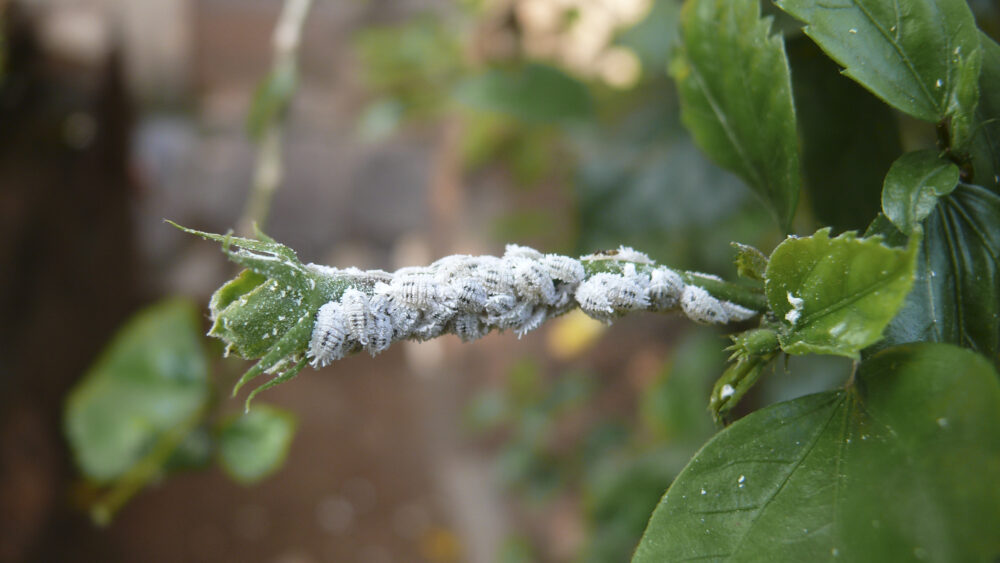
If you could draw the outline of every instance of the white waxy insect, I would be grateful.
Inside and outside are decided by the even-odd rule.
[[[387,349],[393,340],[394,335],[392,317],[389,310],[392,304],[391,298],[384,294],[374,294],[369,301],[369,315],[368,334],[366,348],[369,352],[373,356]]]
[[[554,284],[549,274],[538,261],[526,259],[518,259],[513,261],[512,265],[517,291],[521,296],[550,305],[555,304],[558,300]]]
[[[425,320],[441,325],[443,327],[457,314],[457,310],[449,305],[444,303],[437,303],[423,311],[423,316]]]
[[[643,281],[646,281],[637,277],[630,277],[620,276],[620,281],[616,281],[614,285],[607,287],[609,301],[612,307],[616,312],[621,313],[648,308],[649,302],[645,290]]]
[[[637,251],[630,247],[620,246],[615,257],[617,259],[621,261],[625,261],[643,264],[651,264],[652,260],[644,253]]]
[[[657,310],[672,310],[678,306],[685,285],[679,274],[666,267],[659,267],[650,272],[650,282],[646,292],[652,307]]]
[[[577,260],[564,256],[553,254],[546,254],[542,260],[542,264],[552,278],[574,286],[582,281],[585,276],[585,271],[582,264]]]
[[[681,298],[681,306],[684,313],[688,318],[696,322],[706,324],[723,324],[728,322],[728,316],[722,302],[708,293],[705,289],[693,285],[689,285],[684,288]]]
[[[606,288],[610,305],[618,312],[624,312],[648,308],[648,298],[645,294],[649,284],[649,277],[645,274],[638,273],[634,263],[626,263],[621,275],[609,279],[609,284]]]
[[[756,311],[749,309],[728,301],[721,301],[721,305],[726,313],[726,322],[739,321],[743,321],[749,319],[758,314]]]
[[[543,324],[547,317],[547,309],[544,307],[537,307],[525,321],[519,326],[515,328],[519,339],[529,332],[537,328]]]
[[[483,284],[478,278],[473,277],[455,278],[451,284],[452,292],[455,296],[455,305],[458,310],[473,313],[481,312],[485,306],[488,295],[486,289]]]
[[[494,258],[479,265],[478,271],[480,280],[490,295],[507,294],[511,292],[515,282],[513,273],[508,264],[501,260]]]
[[[490,317],[486,320],[489,324],[497,326],[500,330],[514,329],[518,329],[528,322],[534,312],[534,305],[528,301],[522,300],[516,302],[512,308],[505,313],[496,318]]]
[[[424,266],[408,266],[397,269],[392,275],[393,279],[401,278],[416,275],[430,275],[430,270]]]
[[[390,284],[391,295],[400,302],[415,306],[419,308],[426,307],[441,299],[441,284],[425,273],[401,276],[397,275]]]
[[[321,306],[318,312],[308,352],[312,365],[316,367],[322,367],[343,357],[346,353],[346,342],[349,330],[342,306],[339,302],[332,301]]]
[[[437,281],[447,282],[459,277],[467,277],[475,273],[479,259],[478,257],[466,255],[453,255],[440,259],[429,267]]]
[[[420,341],[426,341],[438,337],[444,332],[446,325],[427,318],[422,318],[420,322],[416,325],[408,337]]]
[[[453,319],[453,332],[466,342],[475,340],[483,337],[488,333],[489,327],[484,324],[478,315],[466,313],[458,315]]]
[[[393,301],[388,309],[393,333],[393,340],[400,340],[408,338],[412,333],[414,329],[420,321],[421,317],[420,311],[410,306]]]
[[[508,313],[514,307],[517,302],[513,295],[505,294],[499,294],[488,297],[484,307],[487,317],[500,317]]]
[[[648,284],[648,280],[644,275],[636,273],[633,265],[631,269],[626,268],[626,275],[618,275],[606,272],[593,275],[579,286],[575,295],[577,301],[585,313],[600,320],[609,321],[615,316],[631,311],[647,308],[649,304],[645,289]]]
[[[346,318],[350,337],[361,344],[366,345],[368,341],[368,332],[369,316],[368,307],[369,297],[361,291],[353,288],[349,288],[344,291],[341,301],[343,312]]]
[[[543,257],[542,253],[530,247],[517,245],[518,244],[507,244],[505,248],[504,259],[513,258],[523,258],[531,260],[538,260]]]
[[[604,272],[595,274],[579,285],[575,293],[575,298],[585,313],[600,319],[604,320],[614,312],[605,289],[609,284],[616,283],[611,279],[620,277],[614,274]]]

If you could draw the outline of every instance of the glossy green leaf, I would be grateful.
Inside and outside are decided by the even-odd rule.
[[[979,79],[980,98],[976,113],[976,129],[970,149],[973,169],[973,182],[988,188],[1000,195],[1000,45],[981,32],[980,37],[983,54],[982,68]]]
[[[782,322],[779,339],[782,349],[789,354],[821,353],[857,357],[860,350],[879,340],[885,327],[900,308],[913,283],[916,253],[915,244],[908,249],[889,248],[878,238],[858,239],[852,231],[831,239],[827,228],[810,237],[785,239],[773,252],[769,261],[765,291],[772,311]]]
[[[864,229],[879,210],[883,179],[888,168],[902,152],[899,129],[895,112],[865,89],[839,72],[839,67],[808,38],[801,36],[786,43],[791,68],[796,111],[802,143],[804,186],[813,213],[822,225],[831,226],[837,232]]]
[[[884,346],[919,341],[946,342],[968,347],[994,359],[1000,349],[1000,195],[979,186],[960,184],[953,193],[940,199],[937,207],[923,222],[924,235],[920,245],[914,289],[907,297],[903,307],[886,329]],[[883,225],[879,233],[890,229]]]
[[[219,461],[225,471],[236,480],[248,484],[261,480],[279,469],[286,458],[297,424],[295,417],[291,413],[266,405],[257,405],[252,411],[225,419],[220,425],[217,432],[219,444]]]
[[[686,3],[681,14],[682,41],[671,63],[670,72],[677,82],[680,95],[682,119],[700,147],[716,162],[739,175],[770,207],[783,227],[788,226],[795,211],[800,185],[798,144],[788,65],[781,36],[770,35],[771,19],[761,17],[757,0],[693,0]]]
[[[846,389],[812,395],[767,407],[738,421],[711,440],[678,476],[654,513],[633,559],[637,563],[690,560],[739,561],[812,561],[837,559],[854,562],[916,561],[992,561],[1000,551],[1000,448],[1000,386],[995,372],[985,359],[972,352],[943,344],[922,344],[889,349],[864,362],[854,383]]]
[[[939,198],[952,192],[958,184],[960,174],[957,165],[940,157],[936,151],[927,150],[908,153],[897,159],[887,173],[882,193],[882,208],[887,218],[903,233],[909,235],[912,231],[935,207]]]
[[[810,0],[776,0],[780,8],[806,23],[805,32],[832,58],[845,68],[844,73],[893,106],[917,118],[934,122],[950,120],[953,145],[960,146],[968,141],[977,100],[980,63],[979,39],[973,15],[964,0],[832,0],[825,2]]]
[[[195,305],[185,300],[171,300],[155,305],[136,314],[121,328],[95,363],[71,391],[65,407],[65,430],[77,464],[88,477],[104,483],[121,476],[143,457],[160,439],[175,428],[190,425],[192,417],[197,416],[208,400],[207,364],[201,344],[201,327]]]
[[[529,122],[554,122],[584,119],[591,116],[593,102],[589,91],[584,84],[554,67],[533,63],[510,69],[491,69],[481,74],[467,78],[457,86],[455,97],[461,103],[469,107],[483,111],[501,113]]]

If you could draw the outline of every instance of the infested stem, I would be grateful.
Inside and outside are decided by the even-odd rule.
[[[684,283],[703,288],[712,296],[721,300],[730,302],[757,312],[762,313],[768,310],[767,300],[762,290],[726,281],[711,275],[691,271],[677,270],[678,274]],[[602,272],[620,274],[625,264],[630,262],[612,259],[613,255],[607,259],[583,260],[584,268],[588,276]],[[641,273],[647,273],[658,266],[653,263],[647,264],[635,264],[636,270]]]
[[[760,313],[767,311],[768,306],[766,297],[762,291],[749,287],[706,276],[698,273],[686,271],[678,271],[685,283],[701,287],[714,297],[721,300],[728,301]]]
[[[471,342],[491,332],[511,330],[521,336],[541,326],[545,321],[577,308],[594,319],[609,323],[632,312],[678,312],[697,323],[721,325],[744,321],[767,311],[767,304],[761,291],[731,283],[706,274],[675,271],[652,261],[647,255],[626,247],[576,258],[540,252],[524,246],[508,245],[503,256],[448,255],[426,266],[405,267],[393,272],[301,264],[293,250],[257,231],[258,240],[180,229],[222,243],[225,254],[253,273],[236,277],[217,291],[210,304],[213,325],[209,334],[225,341],[228,349],[247,359],[261,360],[240,380],[240,386],[262,374],[271,374],[275,384],[292,377],[306,361],[318,368],[361,350],[377,355],[399,340],[427,340],[449,333]]]

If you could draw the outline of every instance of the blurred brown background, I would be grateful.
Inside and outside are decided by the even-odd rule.
[[[534,538],[539,559],[567,560],[579,550],[585,533],[577,494],[557,494],[528,508],[509,496],[496,477],[496,441],[470,438],[461,421],[470,395],[503,379],[517,359],[534,358],[549,374],[581,364],[606,383],[596,410],[628,414],[635,409],[632,388],[658,371],[674,328],[672,319],[646,318],[625,321],[591,350],[553,358],[544,333],[520,340],[507,333],[464,345],[453,339],[395,347],[376,361],[357,356],[276,389],[265,398],[300,415],[300,427],[284,469],[258,486],[240,487],[215,470],[175,475],[138,495],[105,530],[96,528],[73,503],[77,479],[61,430],[62,397],[129,313],[162,295],[183,294],[203,302],[234,271],[214,246],[166,227],[162,218],[220,233],[234,226],[242,213],[253,170],[254,150],[243,127],[254,89],[271,64],[271,34],[281,3],[262,0],[64,0],[2,4],[7,48],[0,112],[0,293],[2,300],[0,366],[0,561],[360,561],[497,561],[512,533]],[[375,142],[359,142],[357,121],[368,100],[351,37],[359,29],[455,9],[448,1],[317,1],[304,29],[300,84],[287,123],[285,146],[286,177],[274,203],[268,233],[298,250],[305,261],[393,269],[456,252],[503,252],[500,240],[483,227],[514,208],[548,209],[552,222],[541,243],[572,238],[571,197],[556,183],[528,191],[512,189],[502,174],[463,175],[452,121],[427,122]],[[230,374],[218,387],[225,388],[243,363],[219,360],[215,372]],[[570,421],[561,432],[578,434],[585,423]]]

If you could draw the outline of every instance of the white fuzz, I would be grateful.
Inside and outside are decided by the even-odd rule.
[[[794,296],[791,292],[787,292],[787,299],[792,308],[786,313],[785,318],[791,325],[795,325],[800,317],[804,304],[804,299]]]
[[[637,251],[630,247],[620,246],[618,250],[617,258],[622,261],[627,261],[635,263],[647,264],[651,264],[652,260],[644,253]]]
[[[706,324],[723,323],[727,322],[727,314],[721,301],[712,296],[704,289],[697,286],[690,285],[685,287],[681,297],[681,307],[686,316],[696,322]]]
[[[680,276],[676,272],[665,267],[661,267],[653,270],[650,274],[650,282],[648,290],[648,295],[651,305],[658,310],[668,310],[676,308],[679,303],[681,294],[685,285]]]
[[[557,300],[556,290],[551,276],[539,262],[525,258],[513,258],[512,267],[516,284],[515,288],[518,294],[533,300],[538,300],[547,305],[554,305]]]
[[[588,315],[606,322],[632,311],[645,310],[662,312],[680,309],[696,322],[719,323],[749,318],[757,312],[712,297],[705,289],[685,284],[680,275],[667,267],[653,267],[649,257],[628,247],[579,259],[542,253],[524,246],[508,245],[503,257],[457,255],[445,257],[426,267],[407,267],[390,274],[380,271],[365,272],[352,268],[343,270],[310,264],[308,268],[322,275],[361,283],[345,290],[339,299],[325,304],[318,311],[308,354],[314,366],[322,366],[362,348],[375,355],[387,349],[392,342],[406,339],[425,340],[450,332],[467,341],[479,339],[493,329],[514,331],[520,337],[541,325],[544,321],[578,306]],[[596,260],[614,261],[606,271],[587,276],[583,263]]]
[[[346,318],[350,338],[358,342],[363,345],[367,345],[369,333],[369,314],[368,309],[369,297],[361,291],[353,288],[348,288],[343,295],[341,301],[343,313]]]
[[[757,312],[748,308],[736,304],[728,301],[720,301],[726,314],[726,323],[731,322],[748,320],[757,314]]]
[[[324,366],[344,356],[345,352],[344,347],[348,332],[347,322],[340,302],[329,302],[320,307],[317,316],[308,353],[314,366]]]
[[[579,261],[566,256],[551,254],[547,254],[540,260],[543,266],[554,280],[558,280],[564,284],[575,285],[583,281],[586,274],[582,264]]]

